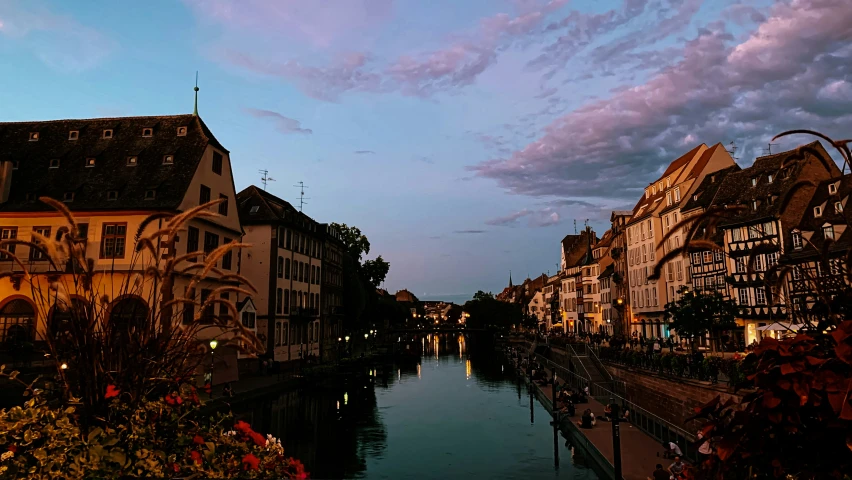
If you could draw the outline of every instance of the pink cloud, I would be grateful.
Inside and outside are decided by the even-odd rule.
[[[256,118],[265,119],[271,121],[275,126],[276,130],[283,134],[303,134],[310,135],[314,132],[311,129],[303,128],[300,121],[285,116],[277,112],[267,110],[251,108],[245,108],[246,113]]]
[[[693,134],[695,142],[764,141],[776,133],[791,127],[821,128],[831,135],[844,122],[852,120],[852,99],[847,98],[844,81],[852,76],[852,13],[847,0],[793,0],[773,6],[766,20],[742,43],[732,46],[733,38],[718,22],[700,30],[696,38],[687,42],[680,55],[681,59],[640,85],[619,90],[607,99],[590,102],[553,121],[539,138],[506,158],[493,159],[470,168],[480,176],[495,179],[500,185],[517,194],[583,197],[608,195],[631,197],[664,165],[684,152],[683,140]]]

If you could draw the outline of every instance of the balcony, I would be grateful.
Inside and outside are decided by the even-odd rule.
[[[294,307],[296,308],[291,308],[290,314],[291,318],[294,317],[318,317],[319,313],[318,309],[314,308]]]

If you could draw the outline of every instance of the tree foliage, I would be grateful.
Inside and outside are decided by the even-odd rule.
[[[514,325],[518,325],[523,322],[524,317],[521,305],[507,302],[502,302],[494,298],[493,294],[480,291],[478,291],[471,300],[464,304],[464,312],[470,315],[466,320],[467,326],[471,328],[490,328],[507,329]]]
[[[345,224],[332,223],[331,226],[339,231],[347,253],[360,263],[363,255],[369,254],[370,250],[370,243],[367,237],[363,234],[359,228],[354,226],[350,227]]]
[[[374,260],[363,260],[363,256],[370,253],[370,242],[358,227],[334,223],[330,225],[339,231],[347,253],[344,257],[344,300],[349,330],[359,330],[370,324],[381,324],[395,322],[399,316],[400,308],[381,302],[377,295],[376,290],[385,280],[391,265],[379,255]]]
[[[362,275],[367,282],[375,288],[378,288],[384,281],[389,271],[390,264],[387,262],[379,255],[376,259],[364,261],[361,267]]]
[[[737,307],[735,301],[727,300],[719,293],[709,294],[697,293],[693,291],[682,291],[680,299],[668,303],[665,307],[666,318],[671,320],[670,327],[675,330],[680,337],[694,340],[707,334],[736,327],[735,318],[737,314]]]

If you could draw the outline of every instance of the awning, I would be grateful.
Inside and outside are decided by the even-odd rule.
[[[774,322],[774,323],[767,325],[759,327],[758,328],[759,331],[798,331],[800,325],[790,323],[782,322]]]

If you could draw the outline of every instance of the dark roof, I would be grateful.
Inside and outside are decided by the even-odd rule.
[[[725,178],[717,193],[714,204],[720,206],[744,205],[748,207],[735,216],[721,220],[720,226],[730,226],[779,216],[781,201],[794,184],[801,180],[800,174],[804,166],[811,161],[819,161],[812,158],[812,153],[806,151],[803,157],[797,158],[800,148],[815,149],[832,162],[833,170],[839,174],[838,169],[820,143],[816,141],[792,150],[757,158],[752,166],[729,174]],[[755,210],[751,208],[751,201],[758,201],[758,208]],[[768,175],[773,175],[773,180],[770,184]],[[752,179],[756,179],[756,185],[752,187]],[[780,171],[783,164],[785,171]]]
[[[69,206],[72,210],[176,209],[184,197],[208,143],[227,153],[199,117],[191,115],[86,119],[0,123],[0,161],[13,161],[18,167],[12,172],[12,185],[8,201],[0,206],[2,212],[44,211],[51,208],[34,199],[42,195],[62,200],[67,192],[75,195]],[[174,155],[174,164],[163,165],[164,155]],[[108,191],[118,191],[117,200],[107,201]],[[177,136],[177,127],[188,127],[186,136]],[[151,137],[142,137],[144,127],[154,129]],[[137,166],[127,166],[129,156],[137,157]],[[155,190],[154,199],[144,200],[147,190]],[[112,138],[103,138],[104,129],[113,129]],[[95,158],[95,167],[86,167],[86,158]],[[68,140],[71,130],[80,132],[76,140]],[[30,141],[30,133],[38,133],[38,141]],[[56,159],[60,162],[57,168],[49,168]]]
[[[395,297],[397,302],[401,302],[418,303],[419,299],[415,295],[409,291],[405,289],[396,292]]]
[[[701,208],[706,210],[712,203],[725,177],[730,173],[741,170],[738,165],[731,166],[706,175],[701,184],[695,189],[693,194],[684,205],[682,212],[690,211],[696,208]]]
[[[830,247],[830,252],[846,252],[852,244],[852,232],[848,226],[848,222],[843,211],[837,213],[834,206],[835,202],[841,202],[844,208],[852,208],[847,199],[852,191],[852,175],[846,175],[839,178],[834,178],[820,182],[814,194],[797,227],[802,232],[813,232],[808,241],[803,238],[803,249],[796,251],[789,247],[788,251],[791,258],[799,258],[813,256],[821,253],[825,239],[823,227],[826,223],[835,226],[835,236],[840,235]],[[829,193],[829,184],[837,184],[837,192],[833,194]],[[822,206],[822,215],[816,218],[814,210],[818,206]]]
[[[633,220],[639,219],[652,212],[657,203],[664,198],[666,189],[658,190],[652,195],[646,196],[644,192],[632,210],[633,214]],[[678,169],[686,166],[691,159],[695,157],[699,150],[707,145],[703,143],[698,145],[680,157],[671,162],[663,174],[648,186],[653,185],[668,176],[674,173]],[[643,207],[648,207],[644,210],[640,211]]]
[[[585,230],[576,235],[567,235],[562,241],[562,245],[566,262],[566,268],[576,266],[580,264],[586,260],[586,255],[591,256],[590,245],[598,242],[597,238],[592,230]],[[582,263],[583,265],[589,264],[587,263]],[[592,262],[595,260],[592,257]]]
[[[246,225],[268,224],[285,222],[289,225],[304,228],[300,221],[315,224],[317,233],[325,234],[318,223],[307,215],[299,211],[288,202],[252,184],[237,194],[238,208],[241,224]],[[253,207],[258,207],[253,213]]]

